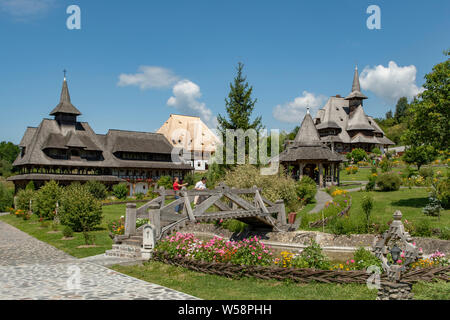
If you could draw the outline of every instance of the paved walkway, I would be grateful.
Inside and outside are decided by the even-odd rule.
[[[0,221],[0,300],[97,300],[173,300],[190,300],[196,298],[180,292],[134,278],[117,272],[107,268],[104,266],[123,262],[124,259],[110,258],[103,255],[81,259],[77,259],[5,223]]]
[[[316,213],[321,211],[324,207],[327,201],[332,201],[332,197],[327,193],[321,190],[317,190],[316,197],[315,195],[316,205],[309,213]]]

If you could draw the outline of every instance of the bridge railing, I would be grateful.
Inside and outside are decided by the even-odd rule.
[[[287,225],[285,207],[283,200],[279,200],[274,203],[261,195],[261,189],[256,187],[245,189],[231,188],[222,183],[214,189],[208,190],[188,190],[185,188],[177,192],[160,187],[156,191],[159,196],[137,209],[135,204],[127,204],[125,224],[125,234],[122,238],[126,238],[136,233],[136,220],[138,217],[143,218],[149,218],[150,222],[155,230],[155,235],[158,240],[164,235],[176,230],[189,222],[203,221],[224,219],[237,219],[262,226],[265,225],[279,231],[283,231]],[[164,227],[161,224],[161,216],[169,216],[174,214],[177,206],[182,207],[182,213],[180,219]],[[196,196],[200,196],[205,199],[193,208],[191,204]],[[166,204],[166,198],[173,196],[179,196],[174,200]],[[214,206],[218,211],[210,212],[207,210]],[[241,195],[251,195],[244,199]]]

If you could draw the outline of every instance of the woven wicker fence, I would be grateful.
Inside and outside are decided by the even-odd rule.
[[[324,283],[330,283],[343,284],[354,283],[365,284],[367,280],[371,275],[363,271],[348,271],[324,270],[287,268],[260,266],[245,266],[228,263],[206,262],[180,257],[171,258],[165,254],[158,254],[153,257],[153,260],[199,272],[233,278],[253,277],[265,280],[277,280],[281,281],[288,280],[301,283],[308,283],[314,281]],[[450,281],[450,265],[443,267],[418,269],[407,273],[402,276],[401,282],[412,284],[418,281],[428,281],[437,280]],[[386,282],[387,278],[386,274],[380,274],[381,282]]]

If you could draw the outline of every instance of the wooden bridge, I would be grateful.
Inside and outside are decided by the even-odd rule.
[[[115,238],[116,244],[124,244],[142,247],[142,231],[143,227],[136,229],[136,218],[148,218],[156,230],[156,242],[174,232],[179,231],[191,223],[233,219],[241,221],[247,224],[251,230],[265,230],[278,232],[294,230],[296,226],[287,224],[286,219],[285,206],[283,200],[279,200],[274,203],[262,196],[259,188],[242,189],[230,188],[223,183],[214,189],[201,191],[183,189],[176,195],[173,190],[166,190],[162,187],[156,190],[159,196],[136,210],[136,204],[127,204],[127,208],[125,224],[125,234]],[[202,197],[202,202],[193,208],[192,204],[196,196]],[[177,206],[183,207],[179,214],[174,211]],[[169,198],[176,198],[170,202]]]

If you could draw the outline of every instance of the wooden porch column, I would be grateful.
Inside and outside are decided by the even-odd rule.
[[[299,163],[299,179],[300,181],[303,177],[303,172],[305,164],[303,163]]]
[[[319,187],[322,188],[323,188],[323,164],[321,163],[319,163]]]

